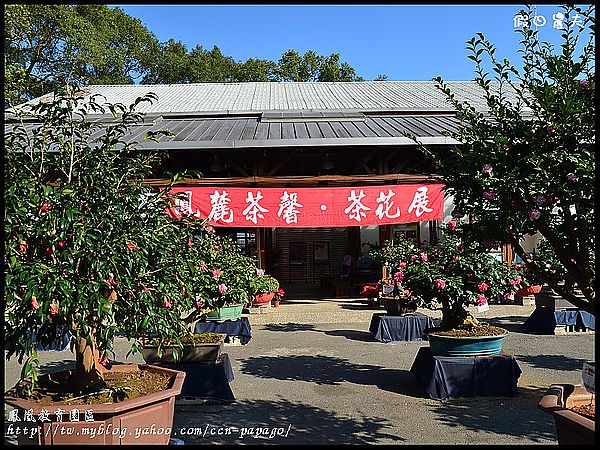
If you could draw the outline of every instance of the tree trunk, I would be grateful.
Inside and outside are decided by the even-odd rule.
[[[480,325],[479,321],[463,308],[462,304],[457,303],[449,307],[445,305],[442,309],[442,320],[440,326],[442,329],[446,330],[469,327],[476,327]]]
[[[91,337],[91,342],[88,344],[85,337],[77,335],[77,343],[75,351],[76,355],[76,377],[74,381],[78,391],[85,392],[91,392],[102,388],[106,386],[103,376],[106,370],[99,362],[100,355],[94,335],[94,330],[92,330]]]

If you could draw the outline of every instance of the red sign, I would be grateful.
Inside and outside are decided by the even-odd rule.
[[[435,220],[441,220],[443,216],[444,197],[441,184],[414,184],[358,187],[312,188],[256,188],[174,187],[171,192],[182,192],[186,194],[186,200],[175,199],[175,206],[167,211],[173,216],[189,215],[201,219],[208,218],[211,225],[233,227],[338,227],[395,224]]]

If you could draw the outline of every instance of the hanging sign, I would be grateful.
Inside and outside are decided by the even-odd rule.
[[[174,206],[167,211],[175,218],[186,214],[199,219],[207,219],[211,225],[229,227],[339,227],[396,224],[436,220],[443,219],[444,196],[442,189],[444,184],[412,184],[358,187],[304,188],[287,187],[283,188],[176,187],[170,191],[184,193],[186,199],[174,199]]]

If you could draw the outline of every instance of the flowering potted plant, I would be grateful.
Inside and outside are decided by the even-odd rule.
[[[279,282],[273,277],[264,273],[262,269],[256,269],[256,275],[250,284],[250,291],[254,297],[253,300],[253,305],[257,306],[269,304],[272,299],[279,288]]]
[[[279,307],[280,303],[285,295],[285,291],[280,287],[276,292],[274,297],[273,300],[273,306],[275,307]]]
[[[141,335],[150,332],[162,340],[173,339],[185,333],[186,325],[180,320],[182,312],[190,306],[181,296],[188,279],[185,250],[194,224],[168,217],[165,212],[170,201],[167,190],[154,190],[142,182],[160,161],[161,155],[153,152],[135,152],[136,143],[122,140],[128,128],[143,119],[136,109],[139,103],[156,99],[150,94],[137,100],[132,106],[100,104],[96,98],[84,99],[68,92],[48,101],[12,110],[6,135],[5,236],[5,348],[8,358],[14,355],[24,362],[19,383],[6,394],[5,402],[21,410],[33,410],[41,419],[37,422],[39,443],[61,443],[66,438],[46,432],[58,421],[59,410],[68,412],[87,403],[99,421],[133,427],[140,424],[140,410],[145,408],[144,423],[170,429],[172,425],[174,398],[181,390],[185,373],[147,365],[109,365],[107,355],[112,352],[112,336],[120,331],[132,342],[132,352],[142,351]],[[51,343],[66,328],[76,360],[76,370],[58,372],[38,377],[39,362],[36,346]],[[94,443],[134,443],[134,436],[98,436]],[[136,439],[135,443],[168,443],[169,433]],[[92,122],[87,118],[90,113],[103,114],[108,123]],[[23,121],[25,117],[33,122],[33,126]]]
[[[498,294],[508,296],[517,289],[522,279],[518,270],[497,260],[488,253],[489,249],[482,243],[468,240],[467,226],[452,220],[443,228],[444,234],[440,241],[417,243],[406,240],[395,242],[383,250],[380,256],[391,270],[399,289],[409,289],[411,299],[428,307],[439,307],[442,311],[442,320],[439,327],[427,331],[432,353],[445,355],[494,354],[500,351],[503,337],[507,334],[507,330],[480,322],[465,308],[476,304],[480,310],[489,309],[487,299]]]

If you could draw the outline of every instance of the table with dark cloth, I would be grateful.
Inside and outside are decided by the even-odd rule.
[[[392,316],[385,313],[377,313],[373,314],[369,329],[377,341],[384,342],[415,341],[428,340],[424,333],[424,329],[435,326],[435,322],[430,317],[414,311],[414,313],[408,313],[397,316]]]
[[[227,320],[222,322],[200,321],[196,323],[195,329],[195,333],[203,333],[208,332],[226,334],[225,344],[229,342],[229,336],[240,336],[240,343],[243,345],[249,342],[252,336],[252,332],[250,322],[247,317],[242,317],[236,320]]]
[[[424,387],[430,398],[437,400],[445,400],[462,397],[507,396],[515,396],[517,392],[517,383],[522,371],[513,356],[501,354],[492,356],[458,357],[436,356],[431,353],[430,347],[421,347],[410,370],[417,379]]]
[[[556,326],[575,326],[578,328],[588,328],[595,331],[595,317],[588,312],[577,309],[571,309],[554,311],[546,306],[539,306],[533,312],[529,318],[524,322],[523,327],[528,331],[546,334],[554,334]]]
[[[205,399],[230,401],[234,401],[235,398],[229,384],[234,378],[232,367],[228,355],[223,353],[216,362],[215,364],[193,363],[175,364],[161,364],[161,367],[165,367],[186,372],[186,375],[180,397],[193,397],[199,399]]]

